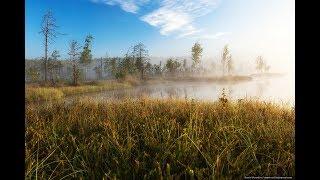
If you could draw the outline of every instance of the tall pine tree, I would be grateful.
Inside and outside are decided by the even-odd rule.
[[[80,63],[84,65],[85,67],[85,78],[86,80],[87,71],[87,67],[92,61],[91,46],[93,38],[93,36],[92,35],[88,35],[85,40],[85,45],[84,43],[83,51],[81,53],[80,59]]]

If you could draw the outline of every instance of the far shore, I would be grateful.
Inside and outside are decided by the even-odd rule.
[[[283,76],[286,74],[284,73],[257,73],[255,74],[251,74],[250,77],[278,77]]]
[[[175,77],[162,77],[150,78],[143,82],[141,83],[144,84],[162,83],[167,82],[215,82],[219,83],[228,82],[239,82],[248,81],[252,80],[252,77],[248,76],[236,75],[232,75],[230,76],[193,76]]]

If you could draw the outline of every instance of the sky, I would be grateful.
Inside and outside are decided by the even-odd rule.
[[[43,37],[39,34],[42,17],[48,9],[52,11],[59,26],[58,31],[65,34],[59,36],[49,45],[49,51],[58,50],[63,58],[67,58],[68,45],[71,40],[77,40],[80,44],[84,43],[85,37],[90,33],[93,37],[92,52],[94,57],[106,56],[123,56],[129,47],[140,42],[145,44],[151,56],[160,57],[185,56],[191,56],[191,47],[196,41],[203,45],[203,58],[212,58],[217,61],[220,57],[223,46],[228,44],[233,58],[236,62],[249,63],[254,63],[255,57],[262,55],[271,66],[271,69],[294,72],[295,19],[295,7],[294,0],[164,0],[25,0],[25,40],[26,58],[37,58],[44,55]]]

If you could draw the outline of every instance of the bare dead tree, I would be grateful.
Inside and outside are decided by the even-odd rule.
[[[53,15],[53,14],[49,9],[43,17],[41,25],[41,30],[42,31],[38,32],[44,36],[44,45],[45,49],[44,62],[44,74],[45,82],[47,82],[48,66],[48,45],[52,42],[54,42],[54,38],[56,38],[58,34],[62,34],[58,32],[55,30],[59,27],[56,24],[56,20]]]

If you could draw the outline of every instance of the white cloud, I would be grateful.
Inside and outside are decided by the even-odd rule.
[[[150,1],[148,0],[91,0],[92,2],[97,3],[104,3],[108,5],[114,6],[115,5],[119,5],[124,11],[132,13],[137,13],[139,9],[140,6]]]
[[[217,6],[220,0],[159,0],[160,4],[160,7],[140,17],[141,20],[155,27],[159,28],[160,34],[164,35],[168,35],[174,33],[178,34],[177,38],[192,37],[203,39],[215,39],[225,34],[204,34],[204,29],[200,29],[195,27],[193,23],[196,19],[209,13],[213,11]],[[113,6],[117,5],[121,7],[124,11],[132,13],[137,13],[141,6],[147,4],[151,0],[90,0],[93,2],[98,3],[102,3]]]
[[[201,29],[196,29],[192,24],[193,21],[199,17],[203,16],[213,11],[213,9],[217,6],[218,0],[164,0],[160,3],[160,7],[152,12],[141,17],[141,20],[146,22],[151,25],[159,28],[162,35],[167,35],[174,32],[180,32],[179,38],[193,35],[202,31]]]
[[[192,35],[198,34],[204,31],[202,30],[204,29],[197,29],[190,25],[185,28],[186,29],[181,30],[182,32],[181,34],[177,36],[177,38],[181,38],[189,36],[194,36]]]
[[[222,36],[228,35],[232,33],[230,32],[217,32],[219,33],[211,34],[205,34],[194,36],[193,37],[193,38],[198,39],[218,39]]]

